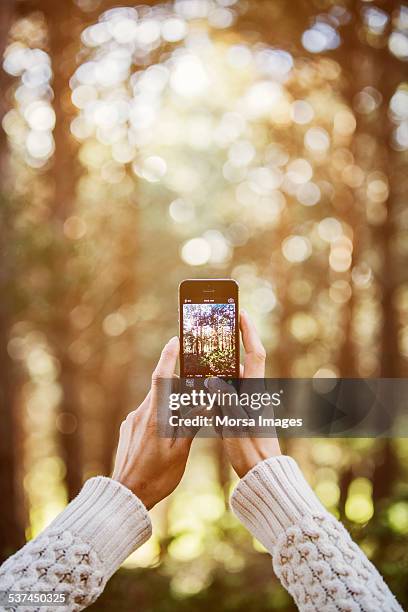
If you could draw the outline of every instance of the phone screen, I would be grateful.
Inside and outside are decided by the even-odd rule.
[[[179,306],[181,349],[181,374],[182,378],[217,376],[238,378],[239,374],[238,287],[238,283],[229,279],[221,280],[187,280],[180,283],[179,298]]]

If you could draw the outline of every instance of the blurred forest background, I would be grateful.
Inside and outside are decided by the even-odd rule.
[[[396,0],[178,0],[123,7],[114,0],[1,0],[0,7],[1,74],[0,309],[0,552],[3,558],[41,531],[92,474],[110,474],[120,420],[146,393],[150,374],[164,342],[177,331],[177,285],[184,277],[234,277],[241,285],[241,304],[253,315],[269,353],[268,376],[406,377],[408,369],[408,210],[406,206],[408,130],[408,5]],[[270,558],[227,511],[227,498],[235,480],[216,440],[199,440],[194,448],[182,486],[154,510],[154,536],[125,563],[93,610],[192,611],[294,610],[294,604],[272,575]],[[408,608],[408,445],[406,440],[290,440],[285,446],[300,462],[324,505],[342,519],[404,605]]]

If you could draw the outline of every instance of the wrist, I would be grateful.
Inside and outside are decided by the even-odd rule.
[[[154,490],[154,485],[145,481],[133,479],[126,476],[112,474],[112,480],[116,481],[131,491],[143,504],[147,510],[151,510],[161,499],[158,495],[157,491]]]
[[[231,460],[234,468],[238,476],[242,478],[260,463],[268,459],[281,456],[282,455],[278,439],[257,439],[254,444],[254,440],[250,440],[250,448],[246,449],[246,452],[242,453],[235,461]],[[256,444],[259,440],[260,444]]]

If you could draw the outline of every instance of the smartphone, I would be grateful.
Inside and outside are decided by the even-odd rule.
[[[181,350],[180,355],[180,374],[182,378],[201,378],[212,376],[235,378],[239,378],[239,327],[238,323],[239,309],[239,287],[237,281],[230,279],[188,279],[181,282],[179,286],[179,313]]]

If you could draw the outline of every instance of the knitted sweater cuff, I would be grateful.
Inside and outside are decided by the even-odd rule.
[[[151,536],[152,530],[150,518],[144,505],[131,491],[118,482],[106,477],[96,477],[88,480],[78,495],[51,524],[48,529],[52,531],[69,531],[88,543],[97,554],[104,568],[105,578],[108,579],[119,567],[125,559]]]
[[[234,513],[247,528],[267,549],[272,554],[278,537],[288,528],[296,523],[305,515],[327,512],[318,499],[306,481],[295,460],[287,456],[276,456],[261,462],[248,472],[236,487],[231,498],[231,506]]]

